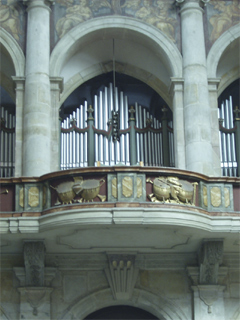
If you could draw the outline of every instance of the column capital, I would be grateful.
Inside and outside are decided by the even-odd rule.
[[[24,5],[25,4],[28,8],[26,9],[29,10],[33,8],[40,7],[50,10],[50,6],[55,4],[54,0],[22,0]]]
[[[169,88],[169,93],[172,94],[177,91],[179,91],[183,92],[184,83],[184,79],[182,78],[171,77],[171,82]]]
[[[59,91],[59,93],[62,93],[63,92],[64,82],[62,77],[50,77],[51,91]]]
[[[216,92],[217,92],[218,87],[221,79],[219,78],[208,78],[208,85],[209,91]]]
[[[188,3],[197,3],[200,5],[198,6],[204,7],[211,1],[209,0],[174,0],[176,1],[176,5],[180,5]]]
[[[22,77],[12,76],[12,80],[13,80],[16,86],[16,90],[21,90],[23,91],[25,87],[25,79],[26,81],[25,77]]]

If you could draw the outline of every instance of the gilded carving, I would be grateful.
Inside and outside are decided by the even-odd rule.
[[[206,207],[208,206],[208,202],[207,187],[205,186],[203,186],[203,202]]]
[[[124,177],[122,181],[122,192],[123,196],[125,196],[127,198],[131,197],[133,193],[133,182],[131,177]]]
[[[112,196],[117,199],[117,178],[116,177],[112,179]]]
[[[153,184],[153,193],[148,195],[148,198],[153,202],[173,203],[190,204],[195,205],[196,197],[196,188],[197,182],[191,183],[185,180],[181,180],[177,177],[158,177],[152,181],[149,177],[146,182]]]
[[[94,198],[98,197],[102,202],[106,200],[106,196],[101,195],[99,194],[100,188],[105,182],[105,180],[104,179],[98,180],[93,179],[87,180],[84,181],[82,177],[76,177],[73,181],[60,183],[56,188],[52,186],[50,187],[57,191],[58,197],[60,201],[60,203],[65,204],[69,204],[73,202],[78,202],[93,201]],[[81,198],[78,199],[73,199],[77,196]]]
[[[229,188],[224,188],[224,194],[225,206],[226,208],[230,206],[230,195]]]
[[[36,187],[31,187],[30,189],[29,187],[28,194],[28,203],[30,207],[35,207],[39,206],[39,189]]]
[[[138,177],[137,180],[137,198],[141,198],[143,193],[142,179]]]
[[[210,192],[211,198],[211,203],[213,207],[219,207],[221,204],[221,189],[218,187],[213,187]]]
[[[24,188],[21,188],[19,191],[19,206],[23,208],[24,206]]]

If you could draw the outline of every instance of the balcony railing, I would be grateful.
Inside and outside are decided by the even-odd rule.
[[[125,166],[105,167],[80,168],[56,172],[48,174],[39,178],[6,178],[0,180],[0,199],[1,203],[0,212],[0,217],[40,216],[64,210],[79,210],[80,213],[83,208],[107,208],[122,207],[165,208],[180,207],[184,210],[191,210],[202,213],[218,215],[240,213],[240,179],[232,177],[214,178],[191,172],[168,168],[162,168],[134,166],[130,167]]]

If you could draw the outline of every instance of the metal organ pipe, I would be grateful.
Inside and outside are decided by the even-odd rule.
[[[84,141],[84,161],[83,166],[87,166],[88,165],[87,150],[87,141],[88,137],[86,136],[88,136],[87,132],[83,133],[82,132],[84,139],[83,137]],[[87,101],[85,101],[83,111],[84,109],[83,123],[83,125],[82,129],[86,127],[87,125],[87,114],[88,106]]]
[[[2,123],[1,122],[2,127],[0,133],[0,177],[9,177],[14,176],[15,160],[15,115],[10,112],[2,106],[0,108],[0,116]],[[10,130],[5,130],[5,128],[8,129],[12,129]]]
[[[130,137],[129,133],[128,133],[124,135],[125,143],[125,159],[126,165],[130,165],[130,143],[129,141]],[[127,96],[125,96],[124,103],[124,115],[125,113],[124,122],[124,128],[127,128],[128,126],[129,113],[128,110],[128,100]]]
[[[108,132],[109,126],[109,122],[112,118],[112,112],[119,111],[120,131],[127,129],[129,126],[129,110],[128,99],[123,92],[118,92],[118,88],[114,88],[112,84],[105,88],[94,97],[94,128]],[[98,160],[103,165],[115,165],[120,162],[126,165],[130,165],[130,133],[121,133],[120,137],[120,141],[113,141],[112,135],[108,136],[105,134],[94,133],[94,145],[95,155],[94,164],[97,165]],[[62,132],[61,137],[61,169],[76,167],[88,166],[87,160],[88,148],[87,132],[81,133],[74,131],[68,132]],[[146,166],[160,166],[163,162],[162,137],[162,133],[144,129],[146,132],[136,132],[136,153],[137,151],[136,160],[138,164],[142,160]],[[136,102],[134,115],[136,128],[143,129],[147,127],[151,121],[150,127],[156,130],[161,129],[161,122],[151,114],[149,110],[143,107]],[[87,127],[87,110],[88,106],[87,101],[78,108],[62,122],[62,129],[68,129],[71,125],[74,118],[76,126],[82,129]],[[173,134],[169,132],[170,153],[171,165],[174,161],[173,146]]]

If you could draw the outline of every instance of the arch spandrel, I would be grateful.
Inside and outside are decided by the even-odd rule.
[[[102,18],[97,18],[83,23],[70,30],[57,44],[52,53],[50,61],[50,76],[60,76],[68,61],[80,50],[78,49],[88,45],[89,41],[92,42],[99,38],[100,34],[101,34],[102,39],[110,39],[116,36],[125,39],[127,38],[134,42],[139,43],[146,48],[150,48],[153,54],[168,72],[169,83],[170,81],[170,77],[182,77],[182,57],[179,51],[172,41],[165,35],[154,27],[147,25],[144,23],[131,18],[119,17],[106,17]],[[72,83],[74,86],[74,75],[68,77],[73,80]],[[89,76],[85,72],[84,77],[81,73],[82,78]],[[144,60],[141,64],[144,70]],[[101,63],[106,62],[102,58]],[[134,67],[141,69],[139,65]]]

